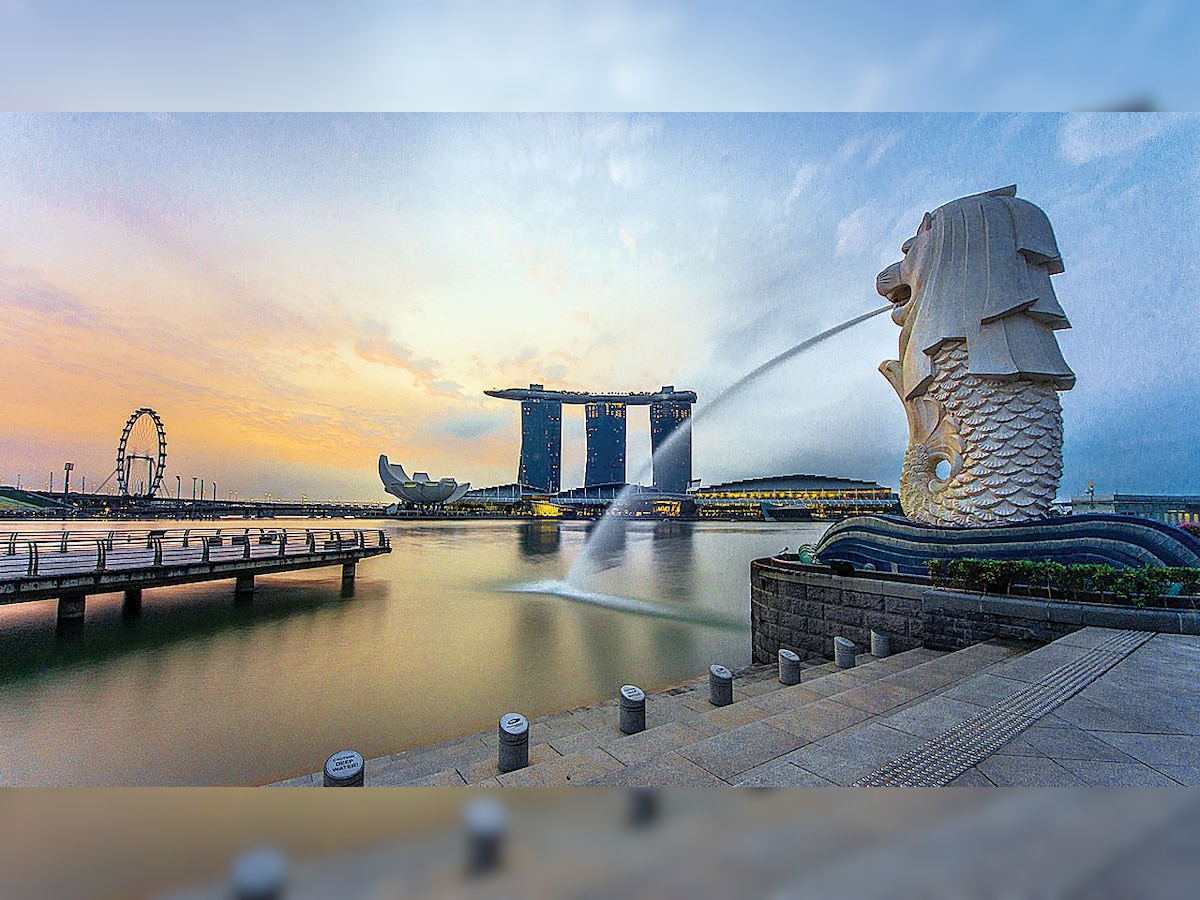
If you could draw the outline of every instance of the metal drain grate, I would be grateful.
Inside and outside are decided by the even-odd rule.
[[[1121,630],[1078,658],[1055,669],[1036,682],[993,704],[976,715],[855,782],[855,786],[944,786],[1070,698],[1154,636],[1153,632]]]

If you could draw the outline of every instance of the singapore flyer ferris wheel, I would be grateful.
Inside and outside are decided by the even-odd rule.
[[[133,412],[125,424],[118,443],[115,472],[117,476],[118,490],[122,496],[154,497],[161,484],[165,469],[167,444],[163,422],[152,408],[144,407]]]

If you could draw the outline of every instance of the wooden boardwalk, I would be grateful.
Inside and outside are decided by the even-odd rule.
[[[308,568],[341,565],[343,584],[353,582],[356,564],[361,559],[391,552],[390,542],[383,530],[371,529],[254,527],[229,529],[157,529],[134,531],[13,532],[0,534],[0,605],[57,598],[59,621],[82,619],[88,594],[124,592],[127,602],[140,602],[142,589],[212,580],[235,579],[235,594],[251,594],[255,576]]]

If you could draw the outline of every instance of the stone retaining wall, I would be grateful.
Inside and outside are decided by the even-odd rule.
[[[1087,626],[1122,628],[1177,634],[1200,634],[1200,611],[1148,609],[958,592],[931,587],[927,579],[879,573],[834,574],[829,568],[773,559],[760,559],[751,563],[751,616],[754,662],[771,663],[783,647],[807,656],[833,657],[833,638],[840,634],[855,642],[863,651],[869,647],[869,632],[873,629],[891,634],[894,653],[923,645],[938,650],[957,650],[995,637],[1048,642]]]

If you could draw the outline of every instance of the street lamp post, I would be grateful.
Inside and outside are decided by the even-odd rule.
[[[193,484],[192,499],[194,504],[196,497],[197,475],[192,477]]]

